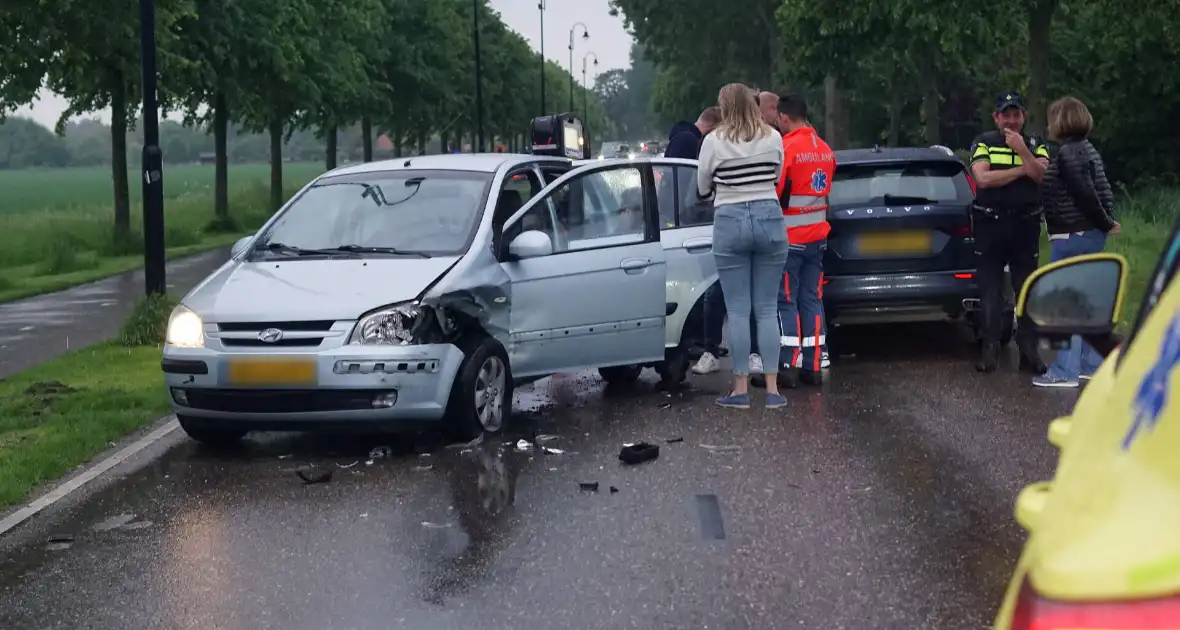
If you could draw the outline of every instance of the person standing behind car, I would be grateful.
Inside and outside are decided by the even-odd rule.
[[[701,197],[714,196],[713,251],[729,315],[729,336],[735,376],[730,391],[715,402],[722,407],[750,408],[749,386],[751,341],[746,323],[752,310],[756,320],[756,330],[760,348],[777,348],[779,336],[776,297],[788,248],[785,222],[778,202],[775,186],[782,173],[783,155],[781,136],[761,119],[756,100],[748,87],[736,82],[721,88],[718,99],[723,121],[703,142],[698,167],[698,191]],[[787,404],[777,388],[776,370],[765,372],[767,392],[766,408],[781,408]]]
[[[713,106],[702,111],[694,124],[683,121],[676,123],[672,128],[669,134],[669,141],[664,153],[664,157],[697,160],[699,155],[701,143],[705,135],[709,134],[721,121],[720,108]]]
[[[823,261],[831,228],[827,220],[828,198],[836,166],[835,154],[809,123],[806,100],[800,95],[790,94],[778,98],[779,129],[783,130],[784,162],[783,176],[778,185],[778,193],[787,225],[790,248],[779,293],[779,315],[782,334],[779,362],[779,375],[784,386],[794,387],[798,380],[811,385],[822,385],[822,369],[826,367],[826,325],[822,301]]]
[[[1104,249],[1107,236],[1119,233],[1120,225],[1112,218],[1113,192],[1105,172],[1103,160],[1088,138],[1093,126],[1093,118],[1086,106],[1076,98],[1067,96],[1052,103],[1048,108],[1048,137],[1061,145],[1055,157],[1046,169],[1041,190],[1041,197],[1051,250],[1051,261],[1100,252]],[[1078,335],[1073,335],[1068,348],[1059,351],[1056,359],[1044,374],[1033,378],[1033,385],[1041,387],[1074,388],[1079,387],[1079,379],[1089,379],[1103,362],[1103,357]]]
[[[975,243],[976,272],[980,291],[981,347],[976,369],[981,372],[993,372],[998,366],[1001,330],[1006,304],[1003,288],[1004,266],[1009,267],[1013,290],[1018,294],[1027,278],[1038,267],[1041,214],[1039,186],[1048,163],[1048,148],[1039,138],[1022,134],[1026,112],[1019,92],[1005,92],[997,98],[993,115],[996,130],[983,133],[972,142],[970,167],[978,188],[972,219]],[[1036,338],[1018,330],[1017,340],[1021,370],[1042,374],[1047,368],[1039,357]]]

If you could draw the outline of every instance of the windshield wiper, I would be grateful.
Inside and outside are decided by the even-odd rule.
[[[254,248],[258,251],[267,251],[277,253],[283,253],[298,256],[330,256],[351,253],[349,250],[337,249],[306,249],[293,246],[278,242],[271,242],[262,247]]]
[[[883,202],[888,205],[897,204],[928,204],[935,203],[934,201],[925,197],[917,196],[905,196],[886,194],[883,198]]]
[[[392,247],[375,247],[350,244],[341,246],[328,251],[336,251],[352,253],[374,253],[395,255],[414,256],[422,258],[431,258],[431,256],[420,251],[403,250]]]

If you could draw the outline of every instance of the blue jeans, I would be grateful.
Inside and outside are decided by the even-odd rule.
[[[723,329],[726,313],[724,298],[724,292],[719,282],[714,284],[705,292],[703,310],[703,345],[705,350],[717,356],[722,342]],[[752,313],[749,319],[749,327],[752,346],[751,352],[758,353],[755,319]]]
[[[735,374],[746,375],[750,373],[749,358],[752,340],[747,322],[752,312],[756,321],[756,332],[759,348],[769,349],[777,346],[779,341],[777,294],[788,252],[785,222],[778,200],[768,200],[718,205],[714,217],[713,251],[728,313],[730,347]],[[772,363],[763,366],[768,375],[777,371]]]
[[[779,362],[780,368],[797,367],[807,371],[820,372],[822,353],[826,345],[826,323],[822,304],[823,258],[828,245],[825,239],[811,243],[791,245],[779,290],[779,315],[782,335]]]
[[[1077,380],[1080,374],[1091,374],[1099,368],[1104,360],[1102,356],[1082,339],[1081,335],[1073,335],[1068,348],[1059,351],[1056,359],[1047,372],[1047,376],[1070,380]],[[1106,234],[1099,230],[1089,230],[1080,234],[1072,233],[1065,239],[1055,239],[1050,241],[1051,250],[1050,254],[1051,262],[1086,254],[1102,252],[1105,246]]]

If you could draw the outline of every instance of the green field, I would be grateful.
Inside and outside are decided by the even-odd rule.
[[[105,166],[59,169],[0,170],[0,214],[37,210],[55,210],[110,205],[113,191],[111,167]],[[214,168],[210,165],[166,165],[164,169],[165,199],[174,199],[187,196],[204,195],[211,199],[213,192]],[[269,183],[269,164],[252,164],[231,165],[229,172],[229,186],[231,195],[256,185]],[[304,183],[325,170],[321,163],[293,163],[285,165],[284,178]],[[142,187],[137,168],[132,167],[128,175],[130,196],[134,203],[140,199]]]
[[[129,172],[132,201],[132,238],[124,242],[114,237],[111,171],[106,167],[9,171],[0,171],[0,302],[62,289],[138,267],[142,261],[142,219],[138,170]],[[213,229],[213,165],[170,166],[165,168],[165,238],[170,256],[193,253],[228,244],[269,217],[269,166],[265,164],[231,165],[229,172],[230,217],[236,225],[231,229]],[[290,163],[284,168],[284,188],[289,196],[324,169],[319,163]]]

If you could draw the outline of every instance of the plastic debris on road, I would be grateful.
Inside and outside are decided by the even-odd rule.
[[[523,452],[531,450],[533,446],[529,441],[524,439],[521,439],[516,442],[515,447],[518,452]]]
[[[423,521],[422,526],[428,529],[443,529],[451,527],[451,524],[436,523],[428,521]]]
[[[700,446],[713,453],[717,453],[734,452],[738,451],[742,448],[737,445],[717,445],[701,444]]]
[[[351,463],[346,465],[347,464],[339,464],[338,462],[337,466],[342,469],[349,469],[354,467],[358,465],[360,461],[355,461]]]
[[[643,442],[639,442],[630,445],[624,446],[619,453],[619,460],[626,464],[631,465],[653,461],[659,457],[659,446]]]
[[[376,460],[386,458],[392,456],[393,452],[389,446],[379,446],[374,448],[370,451],[369,458],[371,460]]]
[[[680,443],[684,441],[684,437],[670,437],[665,440],[666,444]]]
[[[579,485],[579,489],[583,491],[598,492],[599,488],[599,482],[580,482]]]
[[[303,481],[305,485],[320,484],[330,481],[332,477],[332,473],[330,470],[313,467],[304,467],[296,470],[296,475]]]

